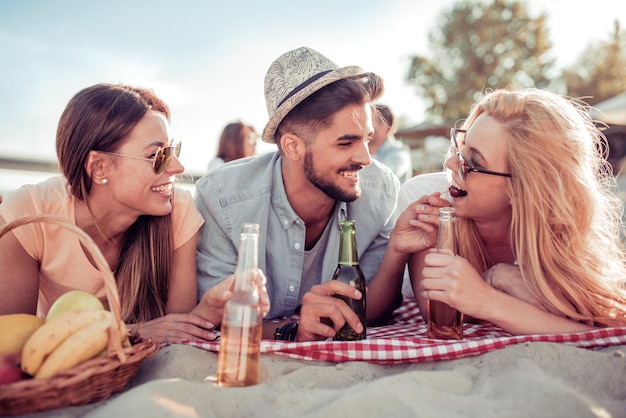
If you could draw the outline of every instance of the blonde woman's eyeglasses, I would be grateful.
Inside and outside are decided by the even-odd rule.
[[[450,151],[452,156],[456,155],[459,160],[459,166],[458,173],[461,180],[465,181],[466,177],[469,172],[474,172],[486,174],[493,175],[508,177],[512,177],[511,173],[506,173],[498,172],[482,169],[477,168],[467,159],[459,148],[457,140],[457,133],[466,133],[466,130],[460,129],[452,128],[450,133],[451,139],[451,144]]]

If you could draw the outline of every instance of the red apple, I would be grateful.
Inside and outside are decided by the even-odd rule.
[[[20,358],[20,353],[16,353],[12,354],[0,355],[0,384],[7,384],[16,382],[24,379],[24,376],[19,366]]]

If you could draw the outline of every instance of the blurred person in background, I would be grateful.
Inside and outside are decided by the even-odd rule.
[[[222,132],[218,145],[217,153],[214,159],[209,162],[208,171],[211,171],[220,166],[228,162],[255,155],[256,150],[256,146],[259,136],[255,129],[251,126],[238,121],[226,125]]]
[[[389,106],[378,104],[375,107],[375,112],[374,133],[369,143],[369,148],[371,156],[391,169],[398,178],[402,184],[413,176],[413,170],[410,150],[408,146],[395,138],[395,133],[397,129],[397,122]]]

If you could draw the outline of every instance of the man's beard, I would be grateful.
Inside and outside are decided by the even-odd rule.
[[[357,185],[356,190],[352,191],[345,191],[335,184],[327,182],[326,180],[315,173],[314,163],[312,154],[307,150],[304,157],[304,167],[303,167],[306,178],[314,185],[332,199],[345,202],[351,202],[357,199],[361,196],[361,192],[360,181]],[[354,171],[359,170],[363,167],[360,165],[352,165],[341,169],[338,172],[347,171]]]

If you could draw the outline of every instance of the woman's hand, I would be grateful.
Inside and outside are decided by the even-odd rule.
[[[485,319],[486,313],[489,309],[489,299],[495,291],[483,279],[467,260],[459,256],[441,253],[432,250],[424,258],[423,278],[420,284],[422,298],[440,301],[474,318]]]
[[[494,288],[532,305],[542,310],[546,310],[541,301],[532,294],[524,282],[519,266],[512,264],[500,263],[493,266],[491,269],[487,270],[485,279]]]
[[[451,206],[448,201],[440,197],[441,192],[436,192],[429,196],[424,196],[407,207],[398,218],[391,235],[389,245],[398,252],[411,254],[431,248],[436,245],[439,222],[439,208]]]
[[[533,295],[527,286],[522,277],[521,271],[518,265],[500,263],[493,267],[491,282],[494,288],[532,305],[542,310],[550,312],[561,317],[567,316],[561,312],[543,305],[540,299]],[[573,311],[577,310],[567,299],[563,294],[561,290],[553,286],[553,291],[556,296],[564,306],[568,306]]]
[[[150,338],[158,344],[178,342],[182,340],[201,341],[203,342],[215,340],[218,335],[213,331],[215,326],[212,322],[208,321],[200,316],[189,313],[190,314],[168,314],[162,317],[130,326],[131,331],[138,333],[143,338]]]
[[[472,317],[482,319],[488,318],[494,290],[503,292],[537,308],[547,311],[540,301],[534,297],[524,282],[518,265],[500,263],[485,272],[482,276],[462,257],[433,252],[426,255],[425,259],[424,278],[421,283],[424,297],[443,302]]]
[[[207,291],[203,296],[196,308],[191,312],[202,317],[217,325],[221,323],[225,304],[233,296],[235,281],[235,275],[233,274],[225,279],[221,282]],[[268,314],[270,307],[269,297],[267,293],[266,284],[267,280],[264,274],[259,268],[253,271],[252,280],[257,287],[259,296],[259,304],[261,308],[263,318]]]

